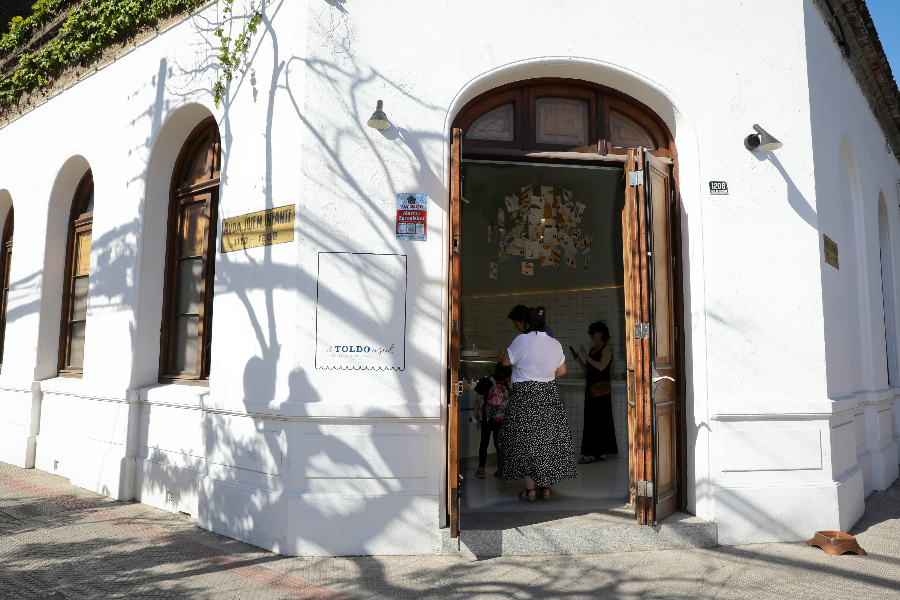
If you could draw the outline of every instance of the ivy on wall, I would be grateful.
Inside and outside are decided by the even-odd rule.
[[[223,0],[223,20],[213,34],[221,40],[220,53],[218,57],[221,68],[219,77],[213,87],[215,106],[218,108],[226,93],[226,83],[232,80],[234,71],[239,67],[241,57],[249,48],[252,37],[257,32],[257,27],[262,18],[261,12],[254,9],[246,28],[235,40],[224,35],[225,22],[232,11],[233,0]],[[234,40],[234,47],[230,45]]]
[[[59,71],[79,61],[92,58],[112,43],[137,33],[142,26],[155,24],[158,19],[198,7],[208,0],[84,0],[80,2],[72,0],[38,0],[30,16],[13,18],[9,32],[0,38],[0,62],[11,57],[31,40],[34,35],[66,9],[72,8],[54,38],[35,51],[19,53],[17,64],[0,81],[0,113],[7,112],[26,91],[47,86]],[[234,51],[222,50],[226,58],[234,63],[221,63],[230,80],[231,69],[236,68],[238,55],[249,47],[249,38],[241,34]],[[252,34],[261,17],[253,22]],[[229,7],[233,1],[225,0]]]

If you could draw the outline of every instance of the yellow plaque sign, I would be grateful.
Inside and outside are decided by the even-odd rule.
[[[224,219],[221,249],[222,253],[238,250],[289,242],[294,240],[295,205],[290,205]]]
[[[838,254],[838,245],[826,235],[823,235],[824,239],[824,249],[825,261],[837,269],[839,269]]]

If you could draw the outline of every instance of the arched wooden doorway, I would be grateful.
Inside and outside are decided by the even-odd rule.
[[[462,350],[461,289],[462,260],[467,249],[460,216],[462,203],[461,168],[465,162],[617,169],[621,190],[622,285],[627,376],[629,483],[630,499],[638,524],[654,524],[686,505],[684,473],[684,352],[680,216],[676,147],[666,124],[638,101],[606,87],[584,81],[564,79],[538,79],[501,86],[471,100],[453,120],[450,185],[450,304],[448,458],[448,518],[452,538],[458,535],[460,523],[459,400],[465,387],[472,385],[460,371]],[[555,229],[558,214],[568,213],[567,199],[555,197],[551,189],[549,199],[534,203],[537,191],[523,189],[517,203],[542,205]],[[540,240],[546,250],[545,225],[542,220]],[[578,238],[571,227],[565,243]],[[507,258],[501,241],[499,261]],[[490,278],[496,277],[496,266],[491,262]],[[493,235],[490,221],[487,236]]]

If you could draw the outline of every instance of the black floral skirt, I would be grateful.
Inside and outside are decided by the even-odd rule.
[[[565,411],[555,381],[547,382],[524,381],[515,383],[509,399],[496,443],[498,453],[499,477],[504,480],[521,479],[526,476],[531,477],[538,488],[554,485],[564,478],[577,478],[576,462],[573,452],[572,437]]]

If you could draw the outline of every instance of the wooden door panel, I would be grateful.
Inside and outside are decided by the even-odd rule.
[[[675,264],[672,251],[670,201],[671,189],[669,167],[642,149],[628,151],[625,164],[626,198],[623,214],[623,231],[625,270],[626,322],[628,353],[630,439],[632,443],[629,474],[632,487],[637,487],[634,503],[638,523],[654,524],[675,512],[677,494],[676,468],[677,398],[675,358],[673,272]]]
[[[674,266],[669,231],[669,191],[667,166],[655,160],[648,160],[645,170],[649,185],[649,199],[652,218],[651,229],[652,240],[653,284],[653,351],[657,369],[662,365],[674,366],[674,344],[672,326],[672,271]],[[659,166],[665,169],[660,171]]]
[[[657,476],[655,484],[656,506],[656,520],[662,520],[674,513],[676,508],[677,492],[675,444],[677,428],[675,406],[673,402],[656,407],[656,453],[655,457]]]
[[[456,390],[459,379],[460,355],[460,243],[460,157],[461,129],[455,128],[452,132],[452,140],[450,170],[450,197],[449,201],[450,219],[450,271],[449,275],[450,291],[449,331],[448,368],[448,449],[447,482],[448,498],[447,502],[451,537],[456,538],[459,533],[459,465],[458,461],[459,439],[459,411]]]
[[[674,314],[673,272],[675,264],[671,236],[671,180],[669,167],[650,154],[644,153],[644,168],[645,194],[649,207],[649,224],[648,237],[650,241],[652,261],[651,280],[652,284],[651,321],[652,373],[650,409],[653,422],[654,450],[652,474],[653,488],[653,523],[666,519],[675,511],[677,496],[676,462],[677,442],[677,390],[674,333],[675,329]]]

